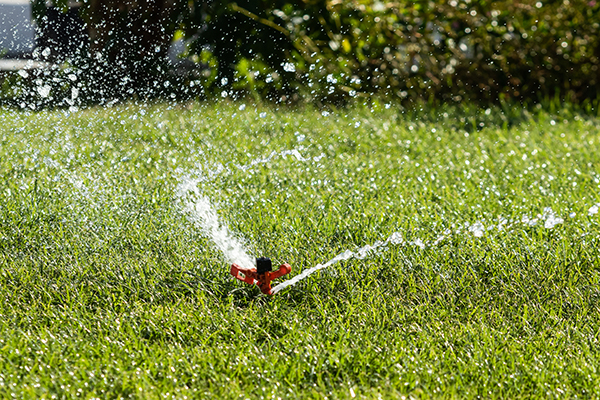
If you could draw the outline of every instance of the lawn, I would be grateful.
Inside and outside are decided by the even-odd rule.
[[[412,111],[393,105],[378,104],[328,111],[279,109],[229,103],[125,105],[68,112],[63,110],[36,112],[0,110],[0,398],[331,398],[549,398],[600,397],[600,151],[600,118],[570,108],[544,109],[449,107]],[[293,270],[282,282],[318,265],[333,262],[270,297],[228,275],[229,265],[238,257],[268,256],[278,265],[288,261]]]

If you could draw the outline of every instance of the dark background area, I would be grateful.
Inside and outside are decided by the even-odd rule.
[[[550,98],[576,103],[584,103],[597,99],[600,76],[600,5],[596,0],[526,1],[442,0],[407,2],[355,1],[268,1],[264,0],[229,2],[213,1],[147,0],[128,2],[117,0],[87,0],[75,7],[65,2],[49,7],[41,0],[33,2],[34,13],[41,35],[38,41],[37,57],[57,64],[55,70],[28,74],[29,78],[4,76],[2,103],[19,104],[39,97],[31,86],[41,76],[52,76],[51,95],[36,101],[36,105],[64,105],[73,85],[77,85],[77,102],[101,102],[131,98],[209,98],[215,96],[289,102],[309,102],[343,104],[351,99],[375,95],[400,101],[458,102],[471,101],[490,103],[505,101],[535,102]],[[66,74],[76,74],[77,80],[60,79]]]

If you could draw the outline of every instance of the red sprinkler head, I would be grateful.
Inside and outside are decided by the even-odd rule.
[[[271,295],[271,281],[287,274],[291,272],[291,266],[286,263],[280,265],[279,269],[275,271],[272,271],[272,264],[270,259],[261,257],[256,259],[256,268],[244,268],[232,263],[230,273],[237,279],[250,284],[256,284],[261,289],[262,293]]]

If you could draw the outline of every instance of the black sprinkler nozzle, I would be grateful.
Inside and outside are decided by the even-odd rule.
[[[259,275],[272,271],[272,263],[270,259],[265,257],[261,257],[256,259],[256,271]]]

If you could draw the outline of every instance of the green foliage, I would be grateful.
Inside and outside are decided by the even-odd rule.
[[[600,3],[587,0],[534,2],[458,0],[446,1],[390,2],[350,1],[243,2],[216,6],[218,17],[208,23],[215,32],[226,36],[230,51],[226,59],[216,50],[221,69],[255,56],[267,63],[285,88],[292,87],[311,98],[325,102],[356,95],[378,93],[402,99],[431,99],[459,101],[466,98],[496,101],[500,99],[537,99],[556,96],[574,101],[597,97],[600,71]],[[205,36],[205,43],[217,46],[220,36]],[[245,80],[248,89],[253,90],[257,84],[255,78]],[[284,70],[284,63],[294,64],[293,73]],[[276,37],[278,45],[265,48]],[[238,30],[239,20],[247,24]]]
[[[87,0],[82,3],[81,12],[92,38],[86,55],[68,62],[77,71],[81,84],[76,88],[88,102],[106,102],[114,99],[163,97],[178,98],[225,96],[236,98],[247,96],[279,102],[330,104],[345,104],[350,98],[375,96],[403,101],[458,102],[465,100],[489,102],[510,101],[534,102],[555,97],[568,103],[597,99],[600,79],[600,3],[595,0],[536,1],[438,0],[407,2],[385,2],[369,0],[246,0],[237,2],[164,0],[152,3],[111,0]],[[185,50],[181,56],[187,67],[181,69],[167,58],[168,47],[176,34],[185,41]],[[44,5],[39,1],[35,3],[35,15],[41,15]]]

